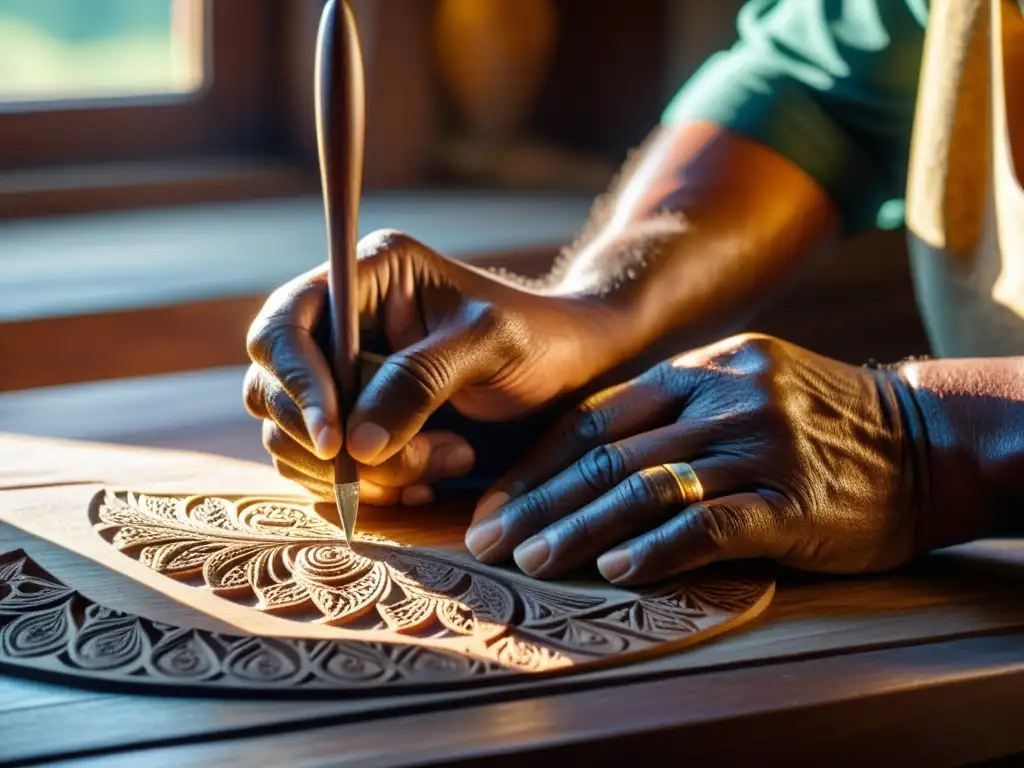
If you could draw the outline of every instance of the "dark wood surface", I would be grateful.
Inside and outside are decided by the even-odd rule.
[[[1024,749],[1024,729],[1019,728],[1024,664],[1024,541],[983,542],[938,554],[903,572],[860,578],[816,578],[781,572],[777,598],[764,616],[749,627],[691,651],[622,668],[484,691],[338,701],[269,702],[126,696],[11,678],[0,679],[0,764],[25,764],[61,758],[86,764],[209,765],[249,764],[366,765],[473,763],[499,758],[511,764],[527,758],[605,763],[663,755],[683,756],[700,764],[741,761],[851,764],[865,760],[940,765],[964,764]],[[143,450],[7,436],[0,439],[0,494],[6,506],[28,510],[39,499],[88,497],[101,483],[195,488],[216,476],[221,483],[271,491],[282,483],[267,467],[186,453]],[[24,548],[59,577],[94,592],[106,582],[101,565],[69,557],[60,548],[9,526],[0,528],[0,545]],[[380,512],[376,524],[396,530],[431,517],[439,535],[461,522],[429,510]]]

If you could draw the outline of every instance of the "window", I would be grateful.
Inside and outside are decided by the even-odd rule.
[[[87,3],[62,0],[0,0],[0,104],[43,107],[48,103],[85,99],[194,93],[203,85],[205,71],[203,51],[203,0],[91,0]]]
[[[274,155],[281,152],[280,103],[289,65],[282,63],[286,15],[306,0],[0,0],[0,183],[16,172],[56,169],[66,174],[73,166],[108,167],[112,164],[160,163]]]

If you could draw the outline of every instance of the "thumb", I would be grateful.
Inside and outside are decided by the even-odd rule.
[[[495,353],[496,346],[493,334],[480,332],[478,324],[443,326],[423,340],[387,358],[358,397],[348,422],[347,446],[352,456],[362,464],[377,465],[391,457],[419,432],[429,417],[452,396],[468,385],[491,376],[500,368],[502,361]]]

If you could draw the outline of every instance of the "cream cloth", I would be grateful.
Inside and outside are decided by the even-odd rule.
[[[1024,355],[1024,148],[1024,19],[1016,0],[932,0],[925,44],[908,179],[906,219],[915,287],[934,353],[943,357]]]

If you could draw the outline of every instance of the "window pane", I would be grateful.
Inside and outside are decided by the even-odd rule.
[[[190,92],[200,87],[203,79],[202,42],[203,0],[0,0],[0,102],[79,99]]]

